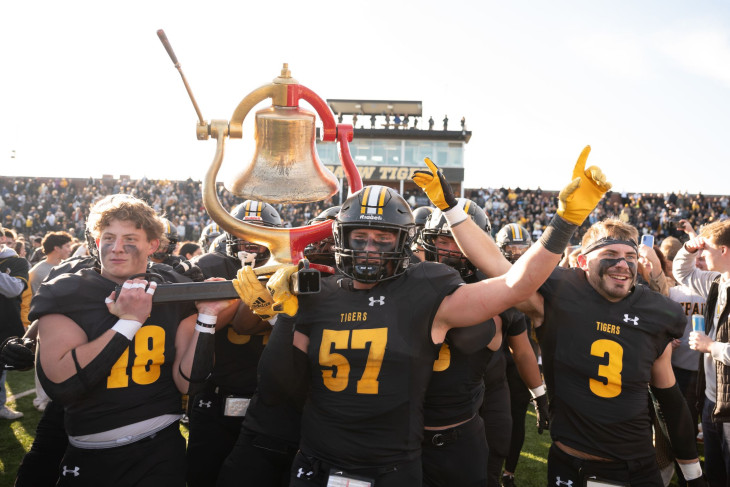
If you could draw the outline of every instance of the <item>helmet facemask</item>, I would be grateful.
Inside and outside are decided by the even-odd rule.
[[[333,232],[335,240],[335,259],[337,267],[344,275],[362,283],[373,283],[394,278],[403,273],[410,263],[405,250],[412,240],[415,232],[412,226],[406,228],[381,224],[377,226],[367,226],[335,222],[333,226]],[[393,237],[387,238],[380,238],[354,231],[361,229],[368,230],[377,230]],[[376,250],[365,250],[374,248]]]
[[[258,267],[266,263],[270,258],[270,252],[268,248],[262,245],[256,244],[236,237],[232,237],[229,233],[226,243],[226,249],[229,256],[234,256],[241,261],[242,265],[249,265],[254,267]]]
[[[504,256],[510,263],[514,263],[529,249],[530,245],[524,244],[508,244],[500,248]]]
[[[447,238],[454,240],[450,230],[445,230],[435,231],[432,229],[424,229],[423,234],[423,245],[425,252],[426,260],[444,264],[457,270],[460,274],[462,278],[470,277],[476,270],[474,265],[466,258],[461,250],[454,250],[440,246],[440,240]]]
[[[160,239],[160,244],[157,251],[152,254],[152,257],[157,259],[162,260],[169,256],[173,254],[177,246],[178,240],[176,235],[164,233]]]
[[[335,245],[333,237],[328,237],[319,241],[308,244],[303,251],[304,256],[312,263],[329,266],[334,268],[336,266],[334,254],[334,247]]]

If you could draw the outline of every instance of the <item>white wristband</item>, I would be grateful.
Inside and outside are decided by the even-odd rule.
[[[118,333],[124,335],[127,339],[131,341],[134,337],[137,331],[142,327],[142,323],[138,321],[125,319],[119,319],[111,329]]]
[[[277,314],[268,320],[268,322],[272,327],[275,326],[276,323],[278,319],[278,314]]]
[[[450,227],[454,227],[465,220],[469,217],[463,208],[464,204],[463,200],[460,200],[456,206],[450,209],[443,212],[443,214]]]
[[[198,316],[197,321],[200,321],[201,323],[213,325],[216,324],[217,320],[217,316],[199,313]]]
[[[543,385],[538,386],[538,387],[530,389],[531,394],[533,398],[535,398],[544,395],[546,391],[545,390],[545,386]]]
[[[702,471],[699,461],[688,464],[677,463],[679,466],[686,481],[692,480],[701,477]]]
[[[195,330],[201,333],[205,333],[214,334],[215,332],[215,327],[200,326],[202,325],[196,323],[195,328]]]

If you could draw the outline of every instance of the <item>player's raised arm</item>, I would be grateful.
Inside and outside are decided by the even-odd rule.
[[[444,324],[448,328],[455,326],[466,326],[476,323],[528,298],[539,288],[559,262],[563,251],[575,231],[611,186],[599,168],[595,166],[584,168],[590,147],[585,147],[574,167],[572,181],[559,194],[559,210],[540,239],[540,245],[534,245],[502,276],[462,287],[444,300],[437,315],[435,325]],[[463,241],[478,236],[467,226],[471,224],[464,212],[456,206],[456,201],[445,179],[436,166],[428,161],[431,172],[417,171],[414,175],[414,180],[427,194],[433,203],[442,209],[455,235],[462,231],[458,227],[467,225],[461,236]],[[477,267],[490,268],[489,259],[494,259],[499,250],[491,239],[480,236],[479,241],[484,247],[480,249],[471,242],[464,242],[470,247],[468,256]],[[480,258],[482,251],[486,257]]]

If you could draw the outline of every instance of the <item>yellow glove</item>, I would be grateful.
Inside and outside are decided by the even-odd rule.
[[[236,278],[232,280],[232,284],[244,303],[256,314],[264,319],[268,319],[275,314],[273,307],[274,302],[271,293],[267,289],[258,279],[251,266],[243,266],[238,272]]]
[[[298,265],[290,265],[279,269],[274,273],[267,283],[267,288],[273,298],[273,313],[284,313],[291,316],[296,315],[298,310],[298,297],[291,292],[290,282],[292,274],[298,271]]]
[[[612,186],[607,180],[601,169],[596,166],[584,167],[591,147],[586,145],[576,163],[573,172],[573,180],[559,192],[559,207],[557,214],[570,223],[577,225],[581,225],[585,219],[593,210],[603,196]]]
[[[431,171],[420,170],[414,171],[412,178],[415,183],[425,192],[434,205],[443,211],[449,210],[457,205],[457,200],[448,182],[445,178],[443,174],[433,162],[428,157],[423,160]]]

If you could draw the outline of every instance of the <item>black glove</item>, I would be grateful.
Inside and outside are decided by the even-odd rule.
[[[548,400],[546,394],[543,394],[532,399],[535,409],[537,418],[536,425],[538,429],[538,434],[542,434],[544,430],[549,430],[549,419]]]
[[[0,346],[0,363],[5,364],[4,370],[14,370],[23,371],[32,369],[34,367],[35,351],[36,341],[31,339],[16,337],[9,337]]]

